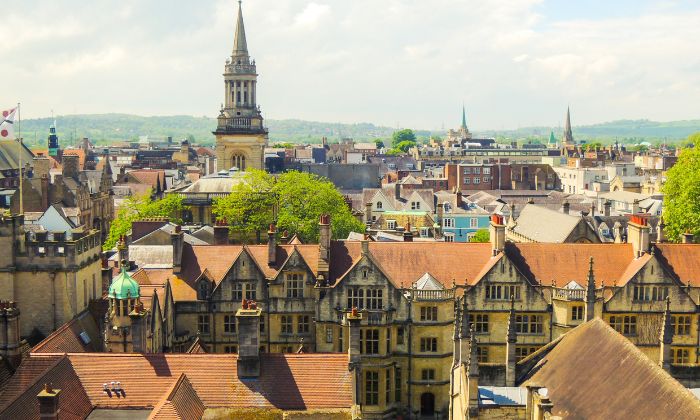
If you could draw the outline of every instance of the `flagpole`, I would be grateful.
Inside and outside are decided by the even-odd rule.
[[[21,118],[20,103],[17,104],[18,128],[18,134],[19,142],[18,140],[19,152],[19,205],[19,213],[23,215],[23,178],[22,155],[23,150],[22,149],[21,124]]]

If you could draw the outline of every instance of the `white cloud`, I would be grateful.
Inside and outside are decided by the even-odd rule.
[[[627,16],[608,17],[603,9],[595,19],[557,20],[548,15],[547,4],[539,0],[431,0],[316,0],[246,0],[243,4],[249,49],[258,64],[260,105],[268,117],[375,123],[431,128],[458,125],[461,104],[464,99],[473,129],[558,123],[568,102],[573,106],[575,124],[623,118],[677,119],[698,117],[695,104],[700,103],[700,10],[660,4],[646,9],[631,10]],[[84,112],[130,112],[148,114],[216,114],[222,93],[222,69],[232,45],[237,3],[231,0],[203,0],[193,7],[191,1],[174,0],[165,8],[158,2],[96,0],[87,4],[79,0],[29,0],[18,4],[0,26],[6,52],[0,78],[14,81],[4,88],[3,97],[22,99],[24,116],[46,116],[51,109]]]

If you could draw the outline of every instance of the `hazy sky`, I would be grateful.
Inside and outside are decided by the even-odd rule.
[[[244,0],[243,7],[249,50],[259,66],[259,102],[266,118],[375,123],[432,129],[458,126],[462,102],[466,103],[469,126],[474,130],[561,124],[567,104],[571,105],[574,126],[631,117],[664,120],[700,118],[700,1],[585,0]],[[232,48],[237,2],[233,0],[162,1],[146,0],[22,0],[4,8],[0,36],[3,41],[0,108],[22,101],[23,118],[48,116],[52,109],[58,114],[118,112],[146,115],[216,115],[223,98],[223,65]]]

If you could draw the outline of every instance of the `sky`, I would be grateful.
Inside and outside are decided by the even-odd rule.
[[[243,0],[243,10],[249,50],[259,71],[258,100],[265,118],[342,122],[368,122],[395,127],[439,129],[459,126],[463,102],[471,130],[479,130],[562,125],[567,106],[571,107],[573,126],[622,119],[648,119],[663,121],[700,118],[700,1],[608,0]],[[238,3],[234,0],[162,1],[148,0],[24,0],[4,9],[0,35],[2,49],[0,109],[21,102],[23,119],[56,115],[118,112],[141,115],[177,115],[216,116],[223,97],[223,65],[231,52]]]

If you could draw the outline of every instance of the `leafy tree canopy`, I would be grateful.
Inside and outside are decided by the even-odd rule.
[[[112,249],[117,243],[122,235],[126,235],[131,229],[133,222],[142,218],[161,217],[168,217],[173,223],[182,223],[181,217],[182,213],[186,208],[182,203],[182,197],[178,195],[172,194],[167,195],[162,199],[153,201],[150,197],[150,191],[146,194],[139,196],[128,197],[117,213],[116,217],[111,222],[109,234],[103,246],[104,250]]]
[[[276,220],[278,231],[287,230],[290,235],[296,233],[304,242],[317,242],[319,232],[318,220],[321,214],[331,214],[332,238],[344,238],[352,231],[363,232],[365,228],[361,222],[354,218],[343,197],[333,184],[326,179],[312,174],[290,171],[275,177],[259,170],[249,170],[243,177],[243,181],[235,186],[231,194],[215,200],[212,212],[219,218],[226,220],[233,231],[239,234],[242,240],[249,241],[254,238],[259,241],[262,233]]]
[[[667,173],[667,181],[663,187],[664,197],[664,207],[663,216],[667,237],[673,241],[679,241],[683,233],[692,233],[697,237],[700,233],[700,148],[688,148],[681,151],[677,162]]]
[[[409,149],[415,146],[416,146],[416,142],[407,141],[403,141],[394,146],[395,149],[404,153],[408,152]]]
[[[490,241],[490,234],[488,230],[486,229],[481,229],[476,232],[474,236],[470,238],[469,242],[486,243]]]
[[[416,136],[412,129],[404,129],[403,130],[395,131],[392,135],[392,145],[395,149],[401,142],[411,142],[415,144],[417,140],[416,141]]]
[[[374,142],[377,148],[380,149],[385,147],[384,143],[382,139],[375,139]]]

